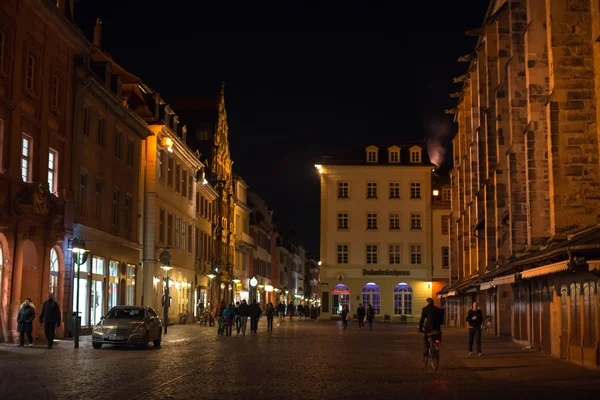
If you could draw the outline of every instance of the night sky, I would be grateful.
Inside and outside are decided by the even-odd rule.
[[[371,144],[390,144],[401,141],[438,138],[448,147],[456,128],[444,110],[455,106],[456,101],[448,96],[461,88],[451,79],[466,72],[467,64],[457,62],[458,57],[473,51],[476,38],[464,36],[464,31],[481,26],[488,0],[368,2],[354,1],[323,1],[328,7],[316,6],[321,2],[277,1],[274,7],[257,8],[255,4],[269,4],[264,2],[246,2],[254,8],[237,8],[238,2],[224,1],[81,0],[76,3],[75,18],[80,28],[90,39],[97,16],[103,21],[103,47],[120,65],[141,78],[168,101],[170,97],[217,97],[221,81],[226,81],[226,96],[234,170],[274,208],[274,216],[282,231],[296,230],[298,242],[318,257],[319,245],[319,180],[313,166],[321,156]]]

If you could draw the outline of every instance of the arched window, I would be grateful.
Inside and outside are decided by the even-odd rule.
[[[584,329],[583,336],[584,346],[589,347],[595,347],[595,308],[594,304],[595,292],[595,286],[594,282],[590,281],[585,283],[583,287],[584,295],[583,313],[584,319]]]
[[[58,282],[59,266],[59,262],[58,255],[55,248],[50,249],[50,271],[49,288],[49,292],[55,294],[55,296],[58,296]]]
[[[571,344],[578,346],[581,344],[581,320],[580,322],[581,314],[581,303],[580,299],[581,291],[581,285],[578,283],[574,283],[570,285],[571,314]]]
[[[364,307],[366,308],[368,304],[371,304],[373,308],[376,316],[380,314],[380,288],[374,283],[367,283],[362,289],[362,302]]]
[[[412,315],[412,288],[406,283],[399,283],[394,289],[394,315]]]
[[[332,310],[332,314],[336,315],[341,313],[344,305],[349,305],[349,290],[347,286],[341,283],[335,285],[332,291],[333,299]]]

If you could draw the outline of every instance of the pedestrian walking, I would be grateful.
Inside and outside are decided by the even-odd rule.
[[[249,307],[249,311],[251,323],[251,331],[252,335],[257,333],[258,322],[260,317],[262,313],[261,307],[257,304],[256,300],[253,300],[253,302]]]
[[[271,302],[269,302],[267,306],[265,314],[266,314],[268,325],[268,332],[272,332],[273,330],[273,320],[275,312],[275,308]]]
[[[32,334],[33,326],[33,322],[35,318],[35,308],[29,297],[23,303],[19,311],[17,320],[18,324],[17,330],[19,333],[19,342],[18,346],[23,348],[24,344],[24,338],[26,334],[31,348],[33,345],[33,339]]]
[[[250,315],[249,306],[244,298],[241,303],[239,309],[240,327],[241,333],[245,336],[246,331],[247,327],[247,322],[248,318]]]
[[[357,310],[357,315],[359,327],[359,329],[364,329],[365,316],[366,312],[361,302],[358,307]]]
[[[235,311],[235,318],[236,334],[239,335],[241,326],[239,312],[240,301],[236,302]]]
[[[369,330],[372,330],[372,328],[374,316],[375,315],[374,310],[371,304],[368,304],[368,305],[366,313],[366,318],[368,322],[369,326]]]
[[[298,316],[299,318],[303,318],[304,316],[304,307],[302,303],[301,302],[298,306],[297,310],[298,312]]]
[[[49,293],[48,298],[43,304],[41,313],[39,319],[40,323],[44,325],[44,332],[48,343],[47,344],[48,349],[51,349],[54,341],[55,329],[60,326],[61,322],[61,313],[60,308],[58,304],[54,299],[54,293]]]
[[[341,313],[341,317],[343,325],[343,328],[344,330],[348,328],[348,322],[349,310],[347,305],[344,305]]]
[[[235,317],[235,308],[233,302],[232,302],[224,309],[223,313],[224,323],[225,332],[226,336],[231,336],[232,332],[232,327],[234,323]]]
[[[287,311],[289,316],[290,320],[291,321],[295,311],[295,307],[292,301],[290,301],[288,305]]]
[[[277,307],[278,314],[278,318],[280,322],[283,321],[285,312],[285,305],[284,303],[280,301]]]
[[[223,335],[224,329],[224,320],[223,313],[225,309],[225,304],[223,300],[222,299],[215,309],[214,316],[217,319],[218,335]]]
[[[483,322],[483,316],[482,311],[478,308],[478,304],[475,300],[472,305],[472,309],[468,313],[466,320],[469,326],[469,343],[468,345],[469,355],[471,355],[473,347],[473,342],[476,341],[478,356],[482,356],[481,337],[481,326]]]

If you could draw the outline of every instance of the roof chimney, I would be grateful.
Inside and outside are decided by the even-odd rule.
[[[101,22],[100,18],[97,18],[95,28],[94,26],[93,41],[94,45],[99,48],[101,47],[102,33],[102,25],[101,27],[102,22]]]

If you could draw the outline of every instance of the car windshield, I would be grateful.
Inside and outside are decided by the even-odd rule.
[[[142,309],[112,309],[107,316],[106,319],[129,319],[144,320],[146,316],[146,311]]]

